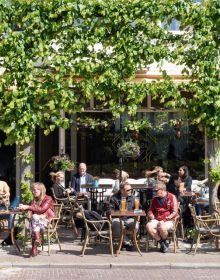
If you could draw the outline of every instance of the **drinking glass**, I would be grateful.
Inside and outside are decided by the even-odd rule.
[[[124,196],[121,200],[121,211],[123,211],[123,213],[126,209],[126,199]]]
[[[180,182],[182,183],[179,183],[179,189],[180,193],[184,192],[185,190],[185,186],[184,182]]]
[[[140,202],[138,197],[135,197],[135,210],[138,210],[140,205]]]
[[[8,211],[10,204],[10,202],[9,201],[5,201],[6,212],[7,211]]]

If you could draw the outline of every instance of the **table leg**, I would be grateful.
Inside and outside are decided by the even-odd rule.
[[[12,225],[10,231],[11,239],[13,246],[15,246],[19,252],[20,254],[20,248],[15,238],[15,229],[14,231],[15,227],[15,221],[16,215],[15,213],[12,221]]]
[[[122,245],[124,238],[123,224],[121,219],[120,218],[120,222],[121,234],[119,244],[119,245],[116,255],[117,257],[119,255],[122,247]]]

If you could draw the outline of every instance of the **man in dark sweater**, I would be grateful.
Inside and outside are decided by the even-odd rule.
[[[126,199],[126,208],[129,212],[135,209],[135,197],[132,193],[132,189],[129,183],[125,182],[120,184],[120,190],[116,194],[111,197],[109,205],[109,209],[107,210],[107,214],[111,214],[111,210],[120,210],[122,198]],[[113,238],[114,237],[119,237],[121,234],[120,219],[115,217],[112,221]],[[121,219],[123,227],[128,229],[132,229],[134,225],[134,218],[126,217],[122,217]],[[128,249],[126,250],[130,250],[132,249],[132,245],[131,241],[128,236],[125,236],[123,243],[124,248]],[[136,224],[137,228],[138,230],[138,224]]]

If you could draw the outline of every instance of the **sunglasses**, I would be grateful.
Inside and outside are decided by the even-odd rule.
[[[132,189],[128,189],[128,190],[125,191],[127,192],[132,191]]]

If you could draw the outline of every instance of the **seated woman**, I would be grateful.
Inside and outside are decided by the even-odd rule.
[[[120,176],[121,174],[122,179],[121,177],[121,183],[126,181],[129,177],[129,174],[126,172],[122,170],[121,173],[120,175],[120,170],[119,169],[115,169],[113,172],[113,178],[115,179],[115,183],[113,187],[112,192],[110,195],[111,196],[115,194],[119,191],[120,187]]]
[[[32,184],[31,188],[33,195],[34,198],[30,205],[26,205],[22,204],[19,205],[19,210],[24,211],[30,211],[31,216],[30,223],[30,227],[32,239],[32,248],[30,252],[30,257],[34,257],[38,255],[37,247],[41,246],[41,240],[40,236],[41,232],[42,231],[47,227],[49,220],[53,218],[55,215],[53,208],[53,202],[52,197],[46,195],[46,189],[43,183],[37,182]]]
[[[183,165],[184,166],[180,166],[178,172],[179,178],[180,184],[179,182],[179,187],[180,193],[184,193],[184,191],[191,192],[192,178],[189,174],[189,171],[187,166]],[[182,214],[184,227],[186,230],[186,236],[187,234],[188,228],[192,227],[193,225],[193,220],[191,216],[190,210],[188,206],[191,201],[191,197],[183,197],[183,210]]]
[[[167,184],[167,191],[175,195],[180,203],[183,203],[183,199],[181,195],[180,189],[179,188],[180,182],[178,174],[175,174],[171,175],[169,182]]]
[[[185,191],[189,191],[190,193],[191,189],[192,182],[192,178],[193,177],[189,176],[189,171],[187,166],[180,166],[178,172],[180,183],[180,184],[182,183],[185,185],[183,186]]]
[[[145,175],[147,182],[148,186],[151,186],[152,188],[153,189],[148,189],[146,193],[146,198],[148,202],[149,203],[155,195],[156,194],[155,189],[155,187],[158,182],[162,182],[166,184],[169,180],[170,176],[170,174],[166,173],[161,166],[156,166],[151,169],[153,170],[147,170],[145,171]],[[149,206],[148,204],[148,208],[145,210],[148,210]]]
[[[64,172],[63,171],[59,171],[55,173],[53,172],[50,173],[53,183],[52,187],[54,191],[56,198],[66,198],[68,193],[71,195],[75,192],[69,188],[65,188],[64,176]]]

